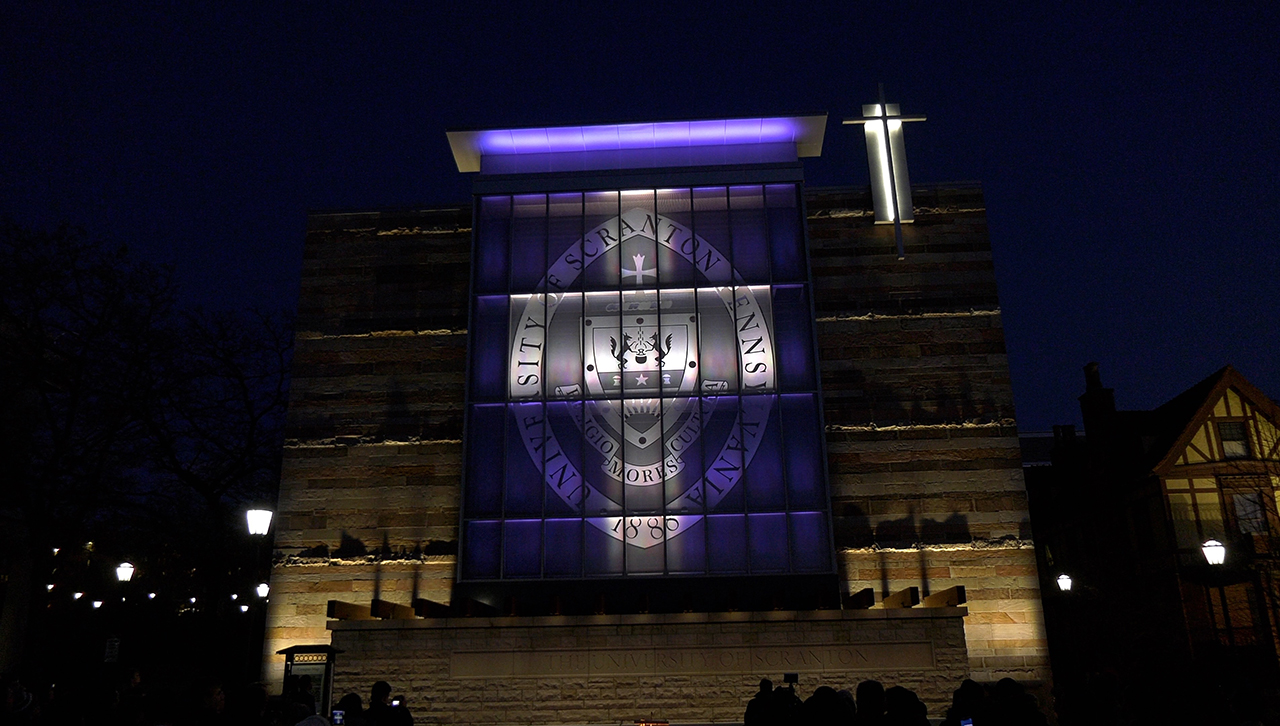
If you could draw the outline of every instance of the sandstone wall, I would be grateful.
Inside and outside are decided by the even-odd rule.
[[[835,537],[848,592],[872,586],[879,597],[911,585],[927,593],[965,584],[970,602],[967,633],[970,665],[975,678],[1047,679],[1047,659],[999,308],[981,192],[971,185],[918,191],[915,224],[904,226],[905,260],[897,258],[892,225],[874,225],[867,189],[819,189],[806,192]],[[275,543],[285,558],[274,569],[266,648],[269,678],[278,683],[283,661],[274,651],[298,643],[326,642],[324,600],[369,601],[376,587],[382,598],[408,605],[414,593],[446,603],[456,545],[466,342],[470,209],[313,215],[307,234],[294,375]]]
[[[407,703],[417,724],[552,724],[631,723],[642,717],[689,723],[739,722],[760,678],[769,677],[781,686],[783,672],[798,672],[802,697],[820,685],[852,689],[866,677],[911,688],[924,700],[932,717],[940,718],[966,671],[963,608],[902,610],[684,614],[363,622],[333,623],[333,644],[344,652],[337,660],[334,694],[366,693],[376,680],[388,680],[394,692],[409,694]]]

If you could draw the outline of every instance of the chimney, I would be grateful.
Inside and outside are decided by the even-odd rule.
[[[1116,410],[1113,389],[1103,387],[1098,362],[1090,362],[1084,368],[1086,391],[1079,398],[1086,437],[1100,444],[1110,439],[1113,430]]]

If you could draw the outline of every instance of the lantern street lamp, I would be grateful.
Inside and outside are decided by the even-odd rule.
[[[128,562],[122,562],[116,569],[116,575],[119,582],[129,582],[133,576],[135,569],[136,569],[134,565]]]
[[[248,612],[249,608],[248,605],[240,605],[240,610],[243,614],[244,613]]]
[[[261,598],[267,598],[270,589],[268,583],[260,583],[256,588],[257,595]]]
[[[1073,582],[1072,578],[1065,573],[1058,576],[1056,580],[1058,586],[1061,591],[1066,592],[1071,591]]]
[[[103,605],[103,601],[99,600],[96,600],[92,602],[92,607],[95,609],[99,609]]]
[[[1207,562],[1211,565],[1221,565],[1224,563],[1226,550],[1224,545],[1220,542],[1213,539],[1205,541],[1201,548]]]
[[[83,592],[77,592],[73,593],[73,600],[78,600],[82,598],[84,594]]]
[[[246,518],[249,534],[254,535],[265,535],[268,533],[273,514],[272,510],[260,509],[251,509],[246,512]]]

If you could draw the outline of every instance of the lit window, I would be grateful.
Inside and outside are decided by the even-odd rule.
[[[1246,425],[1241,420],[1232,422],[1219,422],[1218,427],[1222,442],[1224,455],[1226,459],[1234,459],[1249,458],[1250,454]]]

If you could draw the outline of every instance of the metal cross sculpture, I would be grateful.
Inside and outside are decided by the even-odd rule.
[[[885,104],[883,83],[878,85],[878,103],[862,105],[863,118],[843,120],[844,125],[864,125],[876,220],[877,224],[894,223],[896,245],[899,260],[905,258],[901,224],[914,221],[901,123],[927,120],[923,115],[901,116],[898,104]]]

